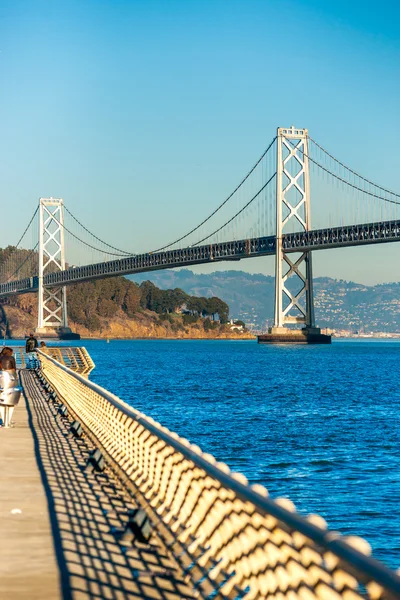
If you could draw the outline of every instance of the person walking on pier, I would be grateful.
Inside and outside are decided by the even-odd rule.
[[[36,358],[36,350],[38,347],[38,340],[35,338],[33,333],[30,333],[28,338],[26,341],[26,353],[28,356],[27,364],[28,362],[28,368],[35,368]]]
[[[15,407],[19,401],[21,390],[18,386],[18,379],[16,369],[16,362],[13,353],[13,349],[9,347],[4,347],[0,354],[0,409],[1,427],[8,427],[12,426],[11,418]]]

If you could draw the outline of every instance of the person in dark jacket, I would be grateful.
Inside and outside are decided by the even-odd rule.
[[[35,352],[35,351],[38,346],[38,340],[35,338],[33,333],[30,333],[28,338],[26,341],[26,353],[28,353]]]
[[[27,361],[27,367],[31,369],[36,368],[37,358],[36,351],[38,347],[38,340],[35,338],[33,333],[29,333],[29,337],[26,341],[26,345]]]

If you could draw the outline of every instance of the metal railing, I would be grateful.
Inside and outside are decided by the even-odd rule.
[[[45,354],[55,359],[60,363],[68,367],[73,371],[85,376],[88,376],[91,371],[95,368],[95,364],[86,349],[81,347],[55,346],[47,346],[42,349]],[[25,346],[12,346],[17,368],[26,368],[28,356],[25,350]]]
[[[52,346],[44,348],[44,353],[56,360],[60,363],[68,367],[73,371],[87,377],[95,367],[94,362],[85,348],[81,347],[56,346],[50,347]]]
[[[369,556],[372,551],[365,540],[328,531],[324,519],[317,515],[301,517],[289,499],[269,499],[267,490],[259,485],[250,486],[243,475],[231,472],[227,466],[154,421],[126,404],[122,400],[59,363],[48,355],[39,352],[44,376],[75,419],[79,420],[86,434],[103,453],[108,464],[133,491],[136,500],[146,512],[168,550],[172,553],[200,598],[265,598],[312,599],[317,598],[354,600],[365,597],[371,600],[400,598],[400,576]]]

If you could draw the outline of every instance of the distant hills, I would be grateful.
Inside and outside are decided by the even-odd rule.
[[[323,277],[314,279],[314,290],[316,321],[320,327],[354,331],[400,333],[400,283],[393,283],[370,286]],[[241,271],[228,271],[209,274],[197,274],[185,269],[180,271],[168,270],[129,276],[129,278],[138,283],[149,280],[162,289],[180,288],[190,295],[203,296],[218,296],[230,306],[230,316],[240,319],[255,330],[263,330],[272,323],[274,306],[274,278],[260,274],[251,274]]]

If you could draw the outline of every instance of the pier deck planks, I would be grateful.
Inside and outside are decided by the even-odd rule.
[[[21,370],[21,379],[26,398],[21,400],[14,413],[15,429],[0,429],[0,450],[2,459],[0,509],[0,600],[28,598],[32,600],[47,598],[56,600],[60,598],[77,600],[149,598],[170,600],[194,597],[174,559],[166,553],[155,532],[149,545],[136,543],[126,551],[119,540],[118,532],[124,529],[128,510],[135,507],[134,501],[111,473],[88,473],[84,471],[88,448],[68,434],[68,424],[64,423],[54,407],[45,401],[44,394],[33,372]],[[18,507],[23,513],[12,515],[9,511]]]
[[[34,440],[29,422],[29,414],[25,400],[22,396],[20,402],[14,413],[15,428],[0,428],[0,600],[18,600],[22,599],[41,600],[45,597],[56,600],[60,598],[59,573],[54,548],[46,495],[35,454]]]

